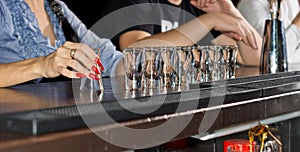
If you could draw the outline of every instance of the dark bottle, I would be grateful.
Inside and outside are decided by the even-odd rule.
[[[280,6],[280,0],[270,0],[270,19],[267,19],[265,25],[263,40],[263,42],[260,67],[260,73],[263,74],[282,72],[288,71],[288,63],[287,58],[286,43],[284,26],[283,21],[281,21],[278,17]]]

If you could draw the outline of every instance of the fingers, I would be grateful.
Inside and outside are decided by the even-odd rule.
[[[91,69],[93,65],[97,64],[96,63],[88,57],[81,51],[77,51],[76,53],[77,57],[75,61],[76,61],[76,60],[81,62],[86,68]]]
[[[242,30],[244,35],[242,37],[242,41],[247,45],[251,47],[256,50],[257,48],[258,50],[257,46],[257,42],[256,41],[254,32],[252,28],[251,29],[251,25],[248,25],[246,21],[241,22],[243,23],[241,28]]]
[[[204,7],[208,7],[210,5],[208,4],[212,4],[218,1],[216,0],[190,0],[190,3],[197,7],[204,8]]]
[[[256,50],[258,49],[257,44],[257,43],[254,32],[252,30],[250,33],[251,37],[247,37],[250,38],[248,40],[252,48]]]
[[[223,14],[217,14],[220,16],[217,16],[217,21],[221,21],[218,23],[216,23],[215,29],[222,32],[228,36],[236,40],[241,41],[242,41],[247,45],[251,47],[256,50],[257,48],[257,43],[255,37],[254,30],[251,26],[245,19],[229,15]]]
[[[91,79],[99,80],[100,78],[99,76],[100,72],[94,64],[92,67],[93,68],[88,69],[79,62],[77,60],[66,58],[61,58],[60,64],[58,66],[58,72],[63,75],[70,78],[85,78],[87,77]],[[73,69],[74,70],[70,70],[66,67],[69,67]]]
[[[92,50],[94,49],[92,49],[86,45],[85,44],[77,43],[66,42],[63,46],[63,47],[71,49],[75,49],[83,54],[92,60],[93,60],[97,57],[98,57],[96,53]],[[75,57],[76,59],[76,54]]]
[[[72,49],[77,49],[75,56],[75,59],[80,61],[82,63],[88,68],[90,68],[92,62],[96,64],[100,67],[103,72],[104,68],[101,62],[99,57],[95,52],[95,51],[86,45],[85,44],[75,43],[67,42],[62,46],[64,47]]]
[[[241,41],[242,41],[247,45],[249,46],[248,40],[247,36],[248,38],[248,31],[247,33],[248,30],[241,24],[243,23],[239,24],[237,28],[237,32],[241,37],[242,38]]]
[[[228,32],[230,33],[224,33],[225,35],[238,41],[241,41],[242,39],[242,38],[239,34],[232,32]]]
[[[100,72],[104,70],[104,68],[100,60],[98,55],[95,53],[93,49],[84,44],[67,42],[55,52],[58,59],[56,63],[58,68],[57,69],[59,73],[70,78],[79,78],[88,77],[94,79],[100,79],[96,76],[101,73]],[[74,71],[69,70],[67,67],[71,67]]]

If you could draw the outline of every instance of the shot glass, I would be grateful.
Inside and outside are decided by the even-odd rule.
[[[201,61],[201,70],[203,74],[203,82],[208,82],[213,80],[214,64],[214,54],[215,54],[214,50],[211,49],[210,46],[201,46],[201,52],[203,57]]]
[[[225,68],[226,66],[226,77],[227,79],[234,78],[235,78],[236,66],[236,64],[238,48],[236,45],[232,45],[228,46],[223,46],[223,52],[226,63]]]
[[[143,75],[144,57],[144,52],[143,48],[125,48],[123,52],[124,52],[125,58],[124,62],[125,70],[125,86],[126,90],[139,90],[143,89]]]
[[[95,73],[92,73],[95,75],[100,78],[100,80],[96,80],[88,78],[82,78],[81,80],[80,87],[80,91],[88,92],[86,91],[93,92],[97,92],[99,94],[103,92],[104,90],[102,78],[102,73],[100,72],[99,74]],[[97,53],[100,59],[101,57],[101,53],[100,49],[96,48],[95,50],[94,48],[95,53]],[[101,71],[99,66],[97,63],[96,66],[99,72],[100,71]]]
[[[161,53],[158,47],[147,47],[145,48],[144,49],[145,60],[144,67],[144,73],[145,81],[144,86],[149,89],[152,89],[161,87],[160,81],[162,70],[162,60]]]
[[[176,66],[178,63],[178,59],[179,59],[178,55],[176,51],[176,47],[161,47],[160,49],[162,61],[162,67],[161,82],[161,86],[164,87],[175,87],[178,82],[178,75],[176,71]]]
[[[227,78],[226,75],[226,60],[224,54],[224,53],[221,46],[214,46],[216,47],[215,49],[215,53],[214,70],[214,80],[223,80]]]
[[[194,57],[193,58],[192,48],[194,48],[189,46],[185,46],[183,47],[177,47],[178,61],[177,71],[178,75],[179,78],[178,83],[179,86],[184,85],[190,84],[191,82],[191,76]]]
[[[193,46],[191,50],[192,60],[192,65],[190,73],[191,81],[192,84],[195,83],[203,82],[203,74],[201,70],[201,62],[203,59],[201,50],[201,46]]]
[[[225,65],[224,56],[220,46],[202,46],[201,48],[202,58],[203,60],[201,66],[202,66],[201,69],[204,74],[203,79],[204,77],[204,82],[207,82],[220,80],[224,79],[224,69]]]

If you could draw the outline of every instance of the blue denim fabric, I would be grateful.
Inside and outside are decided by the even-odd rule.
[[[33,13],[28,6],[24,0],[1,0],[0,3],[0,63],[5,63],[14,62],[22,60],[36,57],[45,56],[51,53],[66,42],[62,29],[55,15],[51,10],[49,4],[47,0],[45,0],[45,8],[49,16],[55,32],[56,38],[55,46],[52,46],[49,39],[43,36],[42,32],[39,29],[38,23]],[[92,48],[100,48],[101,52],[101,60],[105,69],[104,73],[110,75],[115,67],[116,63],[123,57],[122,53],[116,50],[115,46],[113,45],[109,39],[100,38],[92,32],[86,28],[86,27],[67,7],[64,2],[58,1],[62,6],[63,11],[67,19],[71,26],[78,35],[81,40],[81,42],[86,44]]]

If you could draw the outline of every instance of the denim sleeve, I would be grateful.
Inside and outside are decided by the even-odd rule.
[[[0,32],[1,34],[4,29],[1,27],[7,27],[5,26],[6,24],[6,19],[5,21],[6,16],[7,12],[6,14],[5,6],[1,0],[0,3],[0,25],[1,29],[0,27]]]
[[[91,31],[86,28],[86,27],[72,11],[68,9],[68,8],[64,2],[59,1],[62,6],[65,16],[75,32],[77,33],[79,38],[81,41],[81,43],[87,44],[89,47],[94,48],[99,48],[101,51],[101,61],[104,67],[105,68],[104,73],[110,75],[108,76],[113,76],[114,71],[115,67],[119,61],[123,58],[123,54],[119,51],[116,50],[116,48],[109,39],[100,38],[95,34]]]
[[[21,60],[23,60],[18,54],[18,50],[20,50],[20,48],[18,44],[18,40],[12,36],[13,28],[13,26],[11,18],[10,13],[3,1],[1,0],[0,3],[0,63],[6,63],[13,62]]]

